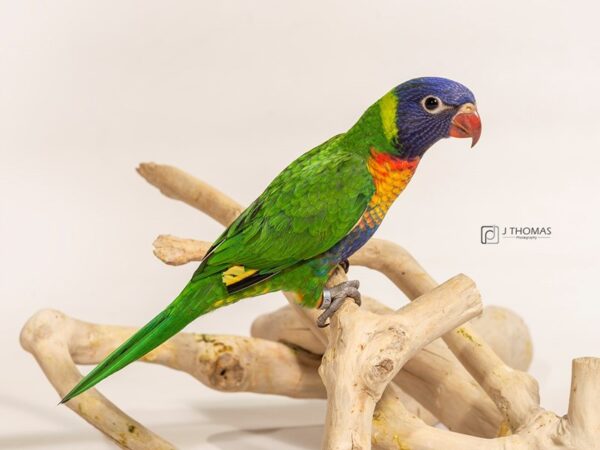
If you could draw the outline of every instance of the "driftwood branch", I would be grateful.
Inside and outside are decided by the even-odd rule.
[[[469,323],[445,335],[442,339],[464,367],[492,400],[504,418],[498,431],[502,434],[521,429],[547,415],[539,406],[539,395],[537,383],[529,374],[509,367],[475,331]],[[414,299],[435,288],[437,284],[433,279],[412,256],[401,247],[390,242],[376,239],[372,239],[350,259],[351,264],[362,265],[381,272],[393,281],[405,294],[410,299]],[[321,334],[320,340],[324,341]]]
[[[349,262],[385,273],[412,302],[395,312],[371,299],[361,308],[348,301],[335,315],[328,330],[315,327],[316,311],[299,307],[292,293],[285,293],[291,305],[255,320],[252,329],[253,338],[180,334],[147,355],[144,359],[188,372],[208,386],[218,390],[263,392],[298,397],[327,397],[328,411],[323,448],[341,450],[377,448],[422,450],[527,449],[596,449],[600,440],[600,417],[597,406],[600,396],[600,359],[582,358],[574,360],[569,413],[562,418],[540,408],[536,381],[524,371],[531,360],[531,343],[524,323],[504,310],[496,309],[471,324],[465,322],[481,312],[481,301],[472,281],[461,275],[439,286],[410,254],[401,247],[387,241],[371,240]],[[22,345],[35,356],[44,372],[61,395],[81,377],[75,363],[97,363],[135,330],[128,328],[95,325],[71,319],[55,311],[42,311],[29,320],[21,335]],[[235,201],[177,168],[143,163],[137,171],[166,195],[197,208],[226,226],[243,210]],[[127,416],[94,389],[72,401],[69,406],[124,448],[168,449],[174,447]],[[155,255],[169,264],[177,265],[201,259],[209,243],[161,235],[155,242]],[[431,427],[435,416],[451,431]],[[346,277],[338,271],[329,283],[337,283]],[[277,317],[277,326],[269,320]]]
[[[444,336],[444,340],[450,349],[494,402],[505,418],[502,428],[515,429],[539,408],[539,396],[535,380],[524,372],[516,371],[505,365],[502,361],[483,340],[478,339],[474,330],[467,324],[457,330]],[[390,278],[411,300],[435,288],[437,284],[408,252],[395,244],[382,240],[372,239],[350,259],[350,263],[363,265],[380,271]],[[520,390],[505,389],[505,384],[527,384],[527,395],[522,391],[516,394]],[[464,352],[474,347],[479,350],[465,359]],[[312,331],[325,343],[323,332],[313,328]],[[147,168],[154,173],[155,165],[151,167],[141,164],[140,174]],[[312,320],[312,313],[302,311],[302,315]],[[198,209],[207,214],[212,213],[201,205]],[[157,177],[152,180],[154,185],[164,186],[156,180],[161,177]],[[171,185],[169,176],[164,179],[164,185]],[[494,376],[489,377],[486,371],[491,368]],[[225,218],[212,216],[222,223]],[[173,168],[166,168],[167,174]],[[215,200],[212,190],[211,200]],[[198,207],[198,202],[190,206]]]
[[[238,392],[242,391],[282,395],[297,398],[325,398],[325,390],[317,371],[321,357],[308,352],[265,339],[233,336],[180,333],[142,358],[141,361],[163,365],[188,373],[210,388],[227,392]],[[44,310],[34,315],[25,325],[21,334],[21,345],[34,356],[62,398],[82,376],[75,364],[97,364],[135,332],[135,328],[92,324],[70,318],[58,311]],[[175,448],[169,443],[155,435],[119,409],[94,388],[67,403],[68,407],[109,436],[124,448],[139,449],[153,448],[160,449]]]
[[[96,340],[95,336],[82,333],[75,323],[58,311],[46,310],[39,312],[29,319],[22,329],[20,339],[22,347],[33,355],[48,379],[61,397],[81,379],[81,374],[75,365],[71,356],[71,349],[85,347],[86,340]],[[176,449],[173,445],[152,432],[126,414],[96,390],[92,389],[69,402],[67,406],[115,442],[119,447],[136,450],[140,449],[165,450]],[[79,352],[73,350],[74,356]]]
[[[436,289],[426,294],[393,314],[380,315],[361,309],[348,301],[332,319],[329,343],[319,370],[327,390],[328,409],[323,447],[327,449],[366,449],[371,447],[371,428],[374,409],[383,392],[407,360],[431,341],[480,313],[481,307],[479,296],[473,283],[465,276],[457,276]]]
[[[139,164],[137,172],[148,182],[159,189],[161,193],[170,198],[181,201],[205,213],[223,225],[228,225],[243,211],[243,207],[226,195],[208,184],[185,172],[172,166],[149,163]]]
[[[419,416],[430,424],[435,423],[423,412],[423,408],[435,413],[439,420],[452,430],[483,437],[494,437],[501,433],[501,428],[507,428],[502,423],[502,417],[493,403],[453,356],[444,343],[438,340],[433,342],[411,358],[393,380],[406,392],[410,392],[411,396],[403,395],[403,403],[410,410],[419,412]],[[528,367],[531,360],[531,342],[529,333],[523,321],[515,314],[503,308],[491,306],[485,308],[482,315],[471,321],[472,325],[497,353],[503,355],[503,361],[511,367],[524,370]],[[316,354],[323,354],[325,347],[299,318],[289,305],[267,314],[257,317],[252,324],[251,335],[275,341],[288,343]],[[388,314],[393,311],[371,298],[363,296],[362,309],[379,314]],[[413,397],[419,401],[415,406]]]

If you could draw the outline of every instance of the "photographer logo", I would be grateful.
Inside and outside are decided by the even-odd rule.
[[[538,226],[504,226],[501,233],[498,225],[486,225],[481,226],[480,237],[481,244],[499,244],[500,238],[505,239],[535,240],[540,239],[547,239],[551,237],[552,231],[550,226],[546,226],[542,227]]]

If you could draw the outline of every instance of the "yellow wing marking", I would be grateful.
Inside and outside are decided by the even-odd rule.
[[[255,269],[246,269],[244,266],[238,265],[231,267],[225,271],[222,275],[222,280],[225,285],[229,286],[239,282],[249,277],[259,271]]]

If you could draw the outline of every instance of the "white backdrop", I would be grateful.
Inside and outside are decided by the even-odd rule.
[[[221,227],[185,205],[164,198],[133,171],[141,160],[168,163],[184,168],[247,205],[285,165],[305,151],[352,125],[367,106],[396,84],[415,76],[436,75],[460,80],[475,92],[484,126],[482,140],[473,151],[464,140],[443,141],[427,154],[410,186],[393,207],[377,235],[405,245],[439,281],[463,271],[476,280],[486,303],[511,307],[529,323],[535,346],[531,372],[540,380],[543,405],[565,414],[572,357],[600,354],[600,312],[597,287],[600,216],[598,212],[600,149],[598,81],[600,70],[597,2],[547,1],[312,2],[246,1],[197,2],[119,1],[87,2],[0,1],[0,249],[1,347],[0,396],[0,448],[114,448],[65,407],[55,407],[58,398],[32,359],[17,343],[23,322],[38,309],[51,307],[92,322],[142,325],[175,296],[195,267],[167,268],[151,255],[151,242],[159,232],[213,240]],[[185,375],[159,367],[136,364],[101,384],[101,390],[131,414],[183,448],[204,449],[317,448],[325,403],[212,392]],[[284,304],[280,294],[239,303],[195,321],[189,328],[203,332],[246,333],[254,316]],[[552,227],[552,239],[532,241],[504,240],[498,245],[482,245],[478,239],[481,225]],[[351,275],[361,279],[363,291],[398,307],[404,300],[388,281],[366,270],[353,269]]]

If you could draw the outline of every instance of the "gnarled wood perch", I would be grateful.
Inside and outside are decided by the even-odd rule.
[[[531,358],[531,343],[525,324],[513,314],[500,308],[488,308],[481,317],[465,323],[482,311],[479,295],[472,281],[462,274],[438,286],[410,254],[394,243],[373,239],[351,258],[351,263],[380,271],[393,281],[412,302],[395,312],[369,298],[360,309],[348,301],[335,315],[328,330],[315,327],[316,312],[298,307],[291,293],[285,293],[291,305],[254,320],[251,337],[179,334],[144,357],[143,361],[161,364],[190,373],[207,386],[224,391],[249,391],[299,397],[327,398],[328,406],[323,448],[341,450],[377,448],[422,450],[487,449],[600,449],[600,414],[597,405],[600,400],[600,358],[575,359],[568,415],[562,418],[540,408],[536,381],[525,372]],[[21,344],[33,354],[58,393],[62,395],[82,377],[74,364],[95,364],[135,331],[129,328],[89,324],[72,319],[59,312],[48,310],[35,314],[22,329]],[[208,214],[225,226],[243,210],[239,204],[213,188],[178,169],[150,163],[140,165],[138,172],[170,198],[178,199]],[[125,449],[170,449],[174,447],[132,419],[94,389],[67,403],[69,407]],[[210,243],[164,235],[154,242],[154,254],[166,263],[176,265],[202,259]],[[450,429],[444,430],[429,426],[439,420]],[[336,272],[334,283],[345,277]]]

